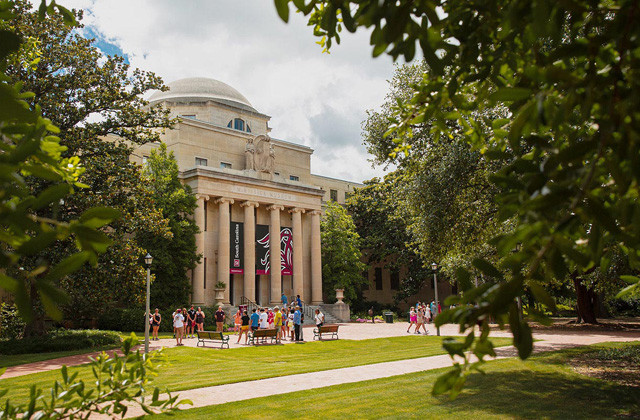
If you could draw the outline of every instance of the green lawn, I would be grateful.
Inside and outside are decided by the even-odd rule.
[[[162,367],[158,376],[153,383],[162,388],[168,388],[172,391],[302,373],[382,362],[415,358],[443,354],[441,343],[443,337],[405,336],[354,341],[355,340],[342,340],[273,346],[251,347],[226,350],[183,347],[169,348],[165,350],[171,365]],[[7,397],[15,401],[25,401],[32,383],[50,384],[61,375],[56,371],[51,371],[0,380],[0,387],[9,389]],[[87,380],[91,378],[90,368],[86,366],[70,368],[70,372],[79,371],[79,378]],[[508,345],[512,340],[505,338],[496,338],[493,342],[497,345]]]
[[[412,418],[421,417],[437,419],[585,419],[640,418],[640,388],[633,388],[581,375],[574,372],[565,364],[569,357],[592,349],[606,347],[601,345],[534,356],[525,362],[514,359],[508,359],[490,362],[486,366],[486,375],[475,375],[470,378],[464,391],[455,401],[449,401],[447,397],[434,397],[430,395],[431,386],[435,380],[445,369],[424,372],[280,395],[183,411],[177,417],[184,419],[210,419],[214,413],[224,413],[225,418],[321,418],[325,419],[342,418]]]

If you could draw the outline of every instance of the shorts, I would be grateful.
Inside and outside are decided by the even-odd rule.
[[[281,326],[276,326],[275,329],[277,333],[280,333],[282,328]]]
[[[151,325],[154,327],[156,327],[160,325],[156,322],[152,322]]]
[[[251,326],[251,331],[256,331],[260,328],[258,326]]]
[[[248,325],[242,325],[241,328],[242,331],[248,331],[249,327]]]
[[[293,321],[289,321],[288,323],[288,327],[291,328],[292,328],[294,324],[293,325]]]
[[[319,328],[323,326],[323,323],[320,323],[315,325]]]

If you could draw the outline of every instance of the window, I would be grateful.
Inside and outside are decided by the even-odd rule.
[[[391,271],[390,278],[390,286],[392,290],[397,290],[399,289],[400,281],[399,270],[395,269]]]
[[[248,124],[243,120],[239,118],[234,118],[236,119],[231,120],[227,125],[228,128],[232,128],[236,130],[243,131],[245,131],[251,133],[251,130]]]
[[[290,180],[295,181],[299,181],[299,177],[294,175],[290,175]]]
[[[196,115],[194,114],[184,114],[186,115],[181,115],[181,117],[186,118],[192,119],[196,119]]]
[[[369,274],[368,270],[364,270],[362,273],[362,276],[366,284],[368,284],[369,288],[370,291],[371,289],[371,285],[369,283]]]
[[[195,157],[195,162],[196,166],[207,166],[208,164],[208,160],[204,158]]]
[[[279,176],[281,174],[278,172],[274,172],[275,177],[276,176]]]
[[[207,277],[207,259],[205,256],[203,266],[203,271],[204,272],[203,277],[204,277],[203,282],[204,289],[206,289],[207,281],[206,283]]]
[[[207,212],[208,206],[208,201],[205,200],[203,204],[204,218],[204,224],[203,231],[207,231],[207,225],[208,219],[207,215],[208,211]]]
[[[331,189],[330,192],[330,200],[337,202],[338,200],[338,191],[333,189]]]
[[[142,165],[145,166],[147,165],[147,163],[149,156],[143,156],[142,159]]]
[[[221,168],[226,169],[230,169],[232,168],[232,164],[230,163],[225,162],[221,162],[220,165]]]
[[[376,267],[375,270],[375,280],[376,290],[383,290],[382,279],[382,268],[378,267]]]

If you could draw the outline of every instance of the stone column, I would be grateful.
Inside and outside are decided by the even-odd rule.
[[[292,214],[293,246],[293,287],[294,295],[300,295],[302,300],[309,304],[304,295],[303,262],[303,250],[302,227],[301,215],[306,211],[300,208],[294,208],[288,211]]]
[[[229,304],[229,296],[230,290],[229,281],[230,259],[230,209],[229,205],[234,203],[234,199],[224,198],[218,198],[214,202],[219,205],[219,216],[218,241],[217,282],[221,281],[226,284],[225,293],[224,304]]]
[[[255,214],[254,209],[260,205],[256,202],[246,201],[240,205],[244,208],[244,272],[243,276],[244,282],[244,296],[250,300],[256,303],[255,288]]]
[[[315,210],[310,212],[311,218],[311,286],[312,294],[311,301],[314,306],[323,302],[322,279],[321,245],[321,238],[320,221],[321,211]]]
[[[204,281],[204,258],[206,257],[205,248],[205,212],[204,203],[209,200],[209,197],[205,195],[197,194],[197,205],[194,212],[194,219],[200,231],[196,236],[197,253],[202,255],[201,261],[193,270],[192,298],[191,303],[196,306],[198,305],[202,306],[205,304]]]
[[[281,240],[280,233],[281,228],[280,219],[280,211],[284,210],[284,207],[280,205],[272,205],[267,208],[270,212],[270,296],[271,304],[276,304],[280,302],[281,294],[281,259],[280,244]]]

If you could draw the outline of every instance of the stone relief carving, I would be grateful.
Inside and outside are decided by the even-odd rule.
[[[253,138],[249,138],[246,145],[245,150],[245,169],[250,170],[255,170],[255,149],[254,140]]]
[[[246,169],[255,170],[259,172],[264,172],[273,175],[275,160],[275,151],[269,136],[265,135],[259,135],[254,138],[248,140],[245,150],[246,165]]]

